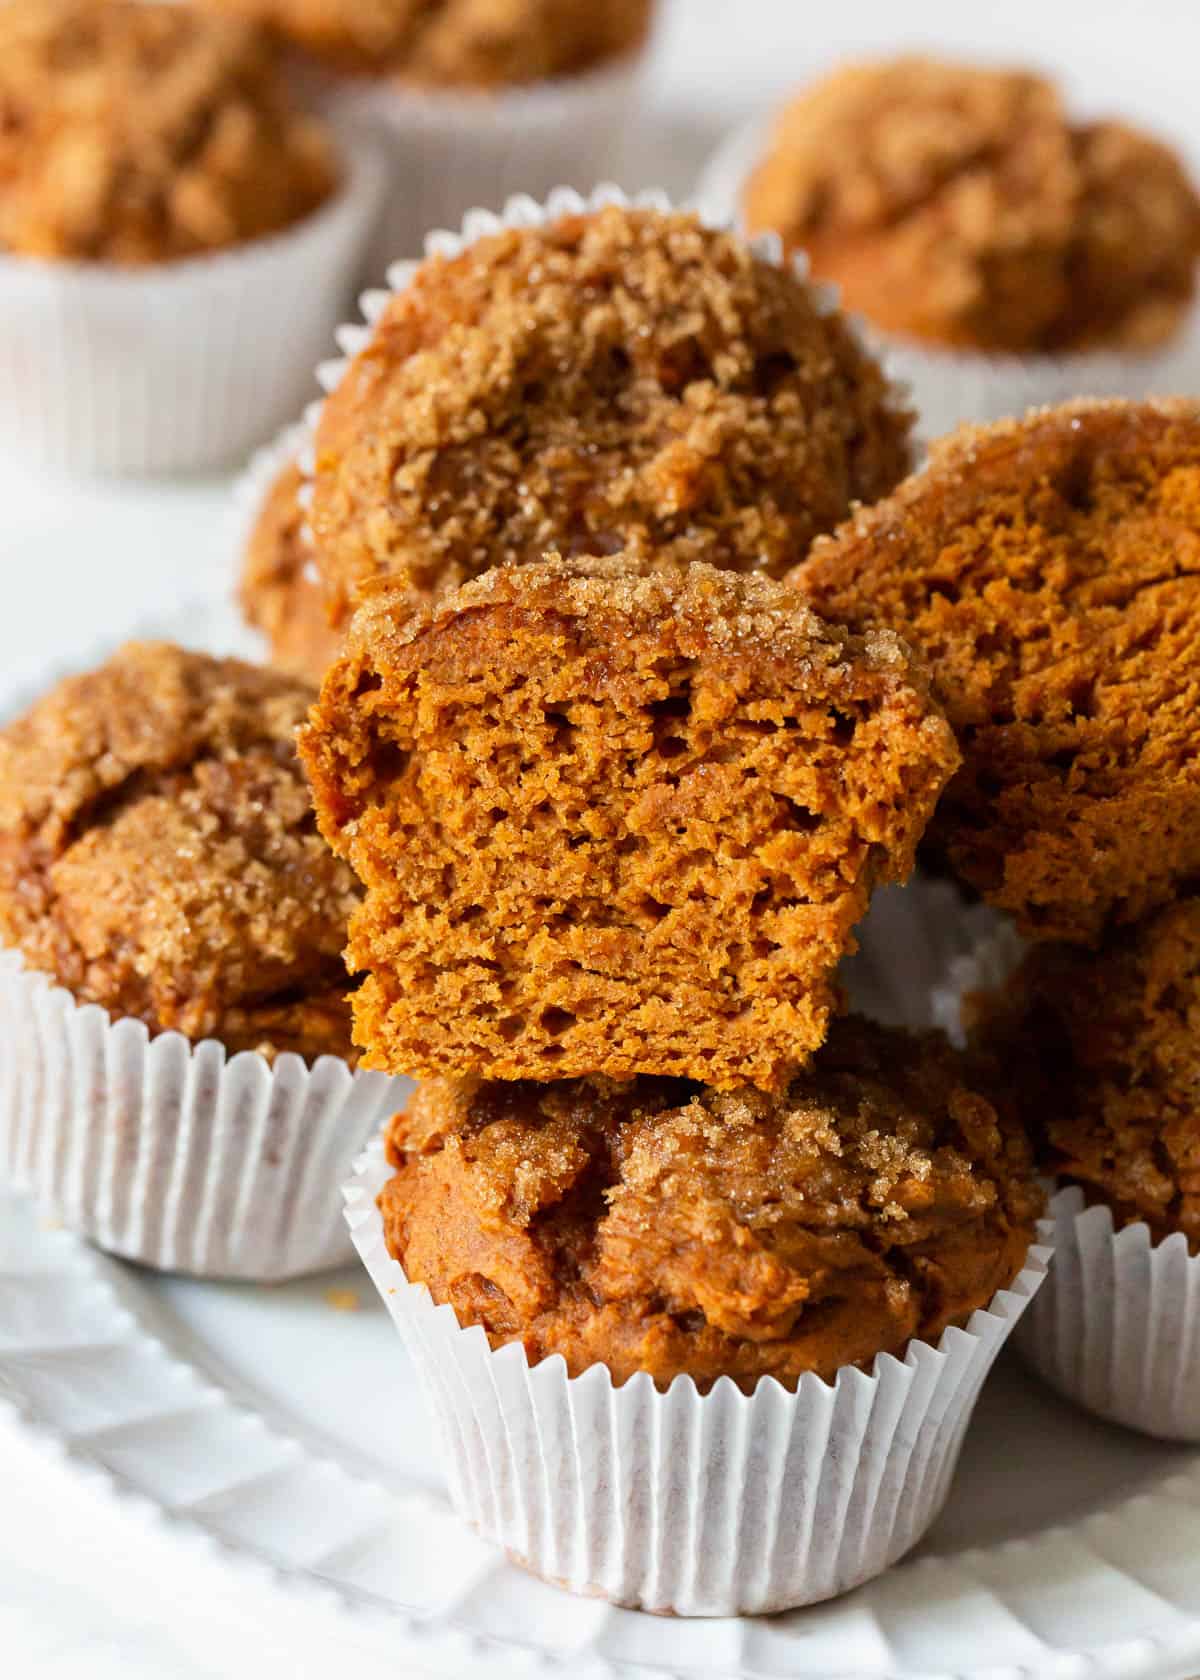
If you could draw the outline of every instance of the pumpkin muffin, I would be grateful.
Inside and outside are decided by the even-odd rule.
[[[1117,1224],[1146,1221],[1156,1241],[1176,1230],[1185,1234],[1192,1254],[1200,1253],[1200,901],[1192,897],[1167,907],[1133,928],[1122,929],[1095,953],[1062,946],[1036,947],[998,1000],[991,1000],[980,1036],[1001,1049],[1010,1065],[1025,1068],[1034,1110],[1040,1116],[1043,1164],[1049,1173],[1081,1186],[1090,1200],[1111,1206]]]
[[[310,1060],[327,1053],[353,1061],[347,981],[340,954],[357,893],[350,869],[333,857],[317,832],[293,737],[313,691],[285,675],[156,643],[131,643],[93,672],[65,680],[0,733],[0,938],[78,999],[144,1022],[153,1033],[172,1028],[194,1040],[214,1036],[230,1050],[296,1051]]]
[[[267,34],[241,21],[207,15],[190,7],[133,0],[8,0],[0,9],[0,249],[26,257],[130,266],[156,264],[226,248],[286,229],[319,208],[338,184],[333,149],[324,128],[292,106]]]
[[[1023,1265],[1040,1208],[1027,1138],[977,1091],[971,1068],[936,1034],[914,1037],[853,1018],[838,1021],[815,1061],[776,1097],[647,1077],[625,1085],[582,1079],[548,1084],[438,1081],[423,1085],[389,1129],[389,1156],[398,1171],[380,1196],[387,1245],[412,1282],[422,1283],[466,1325],[482,1325],[493,1347],[520,1342],[531,1362],[561,1354],[572,1376],[603,1362],[617,1384],[644,1370],[662,1390],[684,1373],[703,1391],[724,1375],[749,1392],[766,1375],[793,1389],[804,1371],[832,1381],[840,1368],[903,1352],[914,1336],[935,1343],[948,1325],[964,1325]]]
[[[283,39],[336,69],[386,76],[414,85],[440,89],[501,89],[556,77],[570,77],[640,49],[648,33],[654,0],[595,0],[584,6],[577,0],[209,0],[212,4],[271,25]]]
[[[743,210],[750,230],[776,229],[789,247],[806,250],[815,276],[837,283],[846,305],[887,333],[952,348],[1011,353],[1064,352],[1107,347],[1145,351],[1171,338],[1192,303],[1200,254],[1200,199],[1181,161],[1167,146],[1119,122],[1074,124],[1053,82],[1034,73],[905,57],[846,66],[802,93],[779,117],[768,151],[744,191]]]
[[[860,500],[871,501],[892,487],[907,469],[911,418],[839,315],[823,311],[815,292],[791,272],[756,256],[735,236],[705,229],[694,215],[612,207],[482,237],[455,258],[429,258],[389,304],[323,409],[316,444],[313,526],[321,571],[345,608],[361,581],[384,573],[430,595],[499,564],[536,562],[548,548],[588,554],[628,551],[780,575]]]
[[[887,631],[859,638],[822,624],[779,584],[699,566],[658,571],[624,557],[567,561],[555,556],[536,566],[500,568],[419,611],[396,585],[368,591],[300,742],[323,833],[364,882],[365,901],[351,922],[349,962],[368,976],[355,996],[355,1034],[375,1067],[422,1076],[471,1073],[502,1079],[658,1074],[775,1088],[821,1043],[837,994],[833,973],[876,883],[905,878],[936,798],[958,761],[952,737],[902,643]]]
[[[1200,703],[1200,408],[1195,402],[1100,402],[1030,412],[1024,419],[960,432],[934,446],[928,467],[876,507],[857,516],[792,575],[817,612],[857,630],[884,624],[905,637],[930,666],[934,690],[958,736],[964,759],[931,824],[930,841],[959,876],[994,906],[1015,913],[1022,932],[1034,939],[1095,942],[1109,923],[1135,922],[1200,874],[1200,762],[1194,749]]]
[[[293,459],[285,463],[268,488],[253,523],[244,551],[238,597],[245,621],[264,635],[270,647],[271,662],[280,669],[318,684],[344,643],[343,634],[330,626],[327,601],[306,535],[306,517],[298,499],[304,478]]]

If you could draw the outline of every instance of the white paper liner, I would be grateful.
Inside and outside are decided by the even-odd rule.
[[[508,198],[499,212],[477,207],[465,212],[458,233],[442,227],[424,234],[423,257],[455,258],[477,241],[503,229],[542,226],[571,215],[589,214],[610,205],[667,212],[676,207],[667,193],[653,188],[629,195],[611,182],[602,182],[585,195],[568,186],[555,186],[540,203],[525,191]],[[327,396],[337,388],[355,356],[371,341],[377,324],[392,296],[405,291],[422,259],[397,260],[387,269],[386,288],[366,290],[359,301],[363,320],[341,326],[334,336],[342,355],[322,362],[316,369],[317,380]],[[746,241],[754,255],[779,267],[786,266],[809,286],[816,307],[823,316],[838,310],[834,289],[808,281],[807,261],[801,253],[786,259],[778,236],[769,232]],[[317,399],[304,412],[310,442],[300,452],[300,465],[309,479],[301,493],[311,501],[311,477],[314,465],[311,443],[319,425],[323,401]],[[904,383],[893,380],[886,360],[881,359],[891,387],[887,399],[898,411],[910,408],[911,395]],[[703,224],[718,231],[730,226],[727,218],[710,216],[700,209]]]
[[[906,885],[882,888],[874,894],[868,914],[856,930],[859,951],[840,966],[839,980],[846,988],[852,1008],[887,1024],[915,1030],[938,1026],[962,1047],[961,1004],[965,995],[979,984],[1001,983],[1019,959],[1022,944],[1006,918],[983,902],[970,902],[953,881],[917,873]],[[997,981],[987,978],[1000,969]]]
[[[227,1057],[224,1047],[211,1039],[194,1044],[175,1031],[151,1037],[143,1023],[78,1003],[47,976],[27,970],[19,953],[0,950],[0,1174],[33,1196],[44,1216],[125,1257],[164,1270],[206,1277],[275,1281],[332,1268],[353,1259],[338,1188],[365,1142],[406,1099],[412,1085],[375,1072],[352,1072],[342,1060],[325,1055],[309,1066],[298,1054],[281,1054],[272,1067],[255,1051]]]
[[[424,1285],[411,1285],[387,1249],[376,1199],[392,1173],[379,1138],[366,1151],[345,1194],[354,1243],[412,1357],[441,1431],[452,1499],[460,1515],[519,1562],[551,1582],[631,1607],[690,1616],[757,1614],[805,1605],[849,1590],[883,1571],[920,1540],[944,1502],[979,1389],[1003,1344],[1045,1276],[1050,1250],[1033,1247],[1020,1274],[962,1329],[948,1328],[937,1347],[913,1341],[903,1361],[881,1354],[872,1373],[846,1367],[831,1385],[807,1373],[793,1394],[768,1377],[747,1397],[727,1378],[702,1397],[688,1378],[676,1379],[664,1394],[642,1373],[615,1389],[604,1365],[571,1379],[560,1356],[531,1365],[519,1345],[492,1351],[481,1327],[461,1328],[451,1307],[434,1305]]]
[[[1175,1232],[1156,1244],[1147,1225],[1139,1222],[1117,1230],[1108,1206],[1087,1206],[1083,1190],[1072,1185],[1057,1192],[1038,1231],[1056,1252],[1049,1281],[1015,1338],[1026,1361],[1057,1391],[1096,1415],[1155,1437],[1182,1442],[1200,1442],[1200,1256],[1189,1255],[1185,1236]]]
[[[383,173],[374,143],[358,138],[341,146],[342,183],[330,201],[291,229],[224,252],[133,271],[102,265],[51,263],[0,255],[0,448],[41,467],[82,472],[161,473],[216,467],[240,459],[300,408],[311,391],[311,371],[352,294],[378,205]]]
[[[364,281],[380,285],[390,262],[420,255],[425,234],[432,228],[457,225],[473,205],[501,203],[519,191],[542,198],[563,181],[583,188],[617,170],[622,140],[636,106],[645,52],[639,51],[580,75],[482,94],[423,91],[386,78],[325,76],[313,81],[320,103],[335,121],[362,124],[377,138],[386,159],[387,175],[382,211],[362,269]]]
[[[1188,394],[1200,389],[1200,307],[1196,307],[1170,343],[1152,352],[1104,350],[1048,355],[991,354],[939,349],[878,332],[859,317],[860,328],[875,353],[885,359],[890,373],[912,389],[922,438],[931,441],[963,423],[982,423],[1020,415],[1032,407],[1057,404],[1078,397],[1144,397]],[[733,132],[710,159],[699,182],[698,199],[706,213],[740,222],[742,194],[748,178],[769,144],[774,120],[757,117]]]

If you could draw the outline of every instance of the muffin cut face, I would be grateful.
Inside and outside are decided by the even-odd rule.
[[[388,1152],[398,1172],[379,1198],[389,1249],[410,1278],[453,1307],[462,1325],[481,1324],[495,1347],[518,1341],[532,1362],[560,1353],[572,1375],[603,1362],[618,1385],[643,1370],[662,1388],[684,1373],[704,1391],[725,1375],[748,1391],[765,1375],[793,1388],[807,1370],[831,1382],[839,1368],[902,1352],[914,1335],[935,1343],[948,1324],[962,1324],[1014,1278],[1025,1259],[1040,1207],[1025,1133],[977,1092],[971,1067],[937,1035],[913,1037],[855,1019],[842,1019],[813,1063],[778,1098],[745,1091],[722,1096],[702,1086],[649,1078],[622,1085],[584,1079],[550,1084],[435,1081],[422,1086],[391,1127]]]
[[[269,487],[256,516],[243,556],[238,595],[244,619],[267,638],[274,667],[317,684],[343,646],[344,634],[330,625],[327,600],[305,533],[306,519],[298,498],[303,480],[297,463],[286,462]]]
[[[331,141],[322,125],[292,106],[274,49],[265,33],[232,19],[207,15],[193,7],[134,0],[10,0],[0,8],[0,248],[31,257],[139,266],[202,254],[277,232],[310,214],[333,193],[338,177]]]
[[[964,880],[995,905],[1015,913],[1026,936],[1092,942],[1110,922],[1134,921],[1200,874],[1200,762],[1194,749],[1200,699],[1200,406],[1187,402],[1099,402],[1033,412],[1022,421],[958,433],[935,446],[927,469],[815,550],[793,578],[818,612],[855,627],[888,624],[925,656],[938,697],[957,733],[965,761],[930,825],[930,838]]]
[[[953,347],[1015,353],[1060,352],[1107,346],[1140,349],[1160,344],[1174,333],[1194,294],[1200,247],[1200,199],[1178,156],[1156,140],[1118,122],[1071,123],[1053,83],[1029,72],[910,58],[849,65],[804,91],[779,117],[770,146],[745,191],[744,210],[751,230],[777,229],[790,247],[806,250],[815,275],[838,284],[846,304],[887,332]]]
[[[995,1041],[1019,1065],[1032,1063],[1033,1097],[1042,1125],[1043,1165],[1047,1171],[1083,1186],[1090,1200],[1110,1205],[1118,1224],[1145,1220],[1156,1241],[1175,1231],[1183,1232],[1193,1254],[1200,1253],[1200,902],[1192,896],[1162,910],[1134,928],[1123,929],[1095,953],[1055,945],[1036,948],[992,1008],[980,1035]]]
[[[496,570],[415,616],[398,590],[369,593],[354,618],[347,656],[330,671],[301,743],[323,832],[363,881],[367,897],[351,924],[350,963],[370,973],[355,999],[356,1036],[374,1066],[421,1075],[468,1072],[503,1079],[656,1073],[775,1088],[821,1042],[836,992],[832,974],[876,882],[903,878],[937,795],[957,760],[952,738],[898,640],[884,633],[860,641],[821,624],[778,585],[700,566],[656,573],[617,557]]]
[[[908,468],[911,419],[839,314],[822,309],[812,288],[727,234],[704,229],[693,215],[613,207],[479,239],[454,259],[431,258],[390,302],[324,408],[318,429],[312,519],[319,564],[334,594],[347,607],[358,583],[388,574],[431,596],[499,564],[536,562],[549,549],[585,555],[626,551],[779,575],[851,510],[892,488]]]
[[[283,675],[161,644],[130,644],[97,671],[65,680],[0,734],[0,934],[34,969],[50,974],[81,1001],[144,1021],[153,1032],[174,1028],[193,1039],[216,1036],[229,1048],[354,1056],[341,950],[357,892],[350,869],[333,857],[317,832],[293,737],[313,691]]]

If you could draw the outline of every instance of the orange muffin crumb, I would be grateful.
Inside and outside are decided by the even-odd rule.
[[[1200,1253],[1200,901],[1190,897],[1117,934],[1094,953],[1064,946],[1036,947],[1000,998],[991,1000],[980,1036],[1002,1049],[1011,1066],[1025,1067],[1032,1095],[1030,1106],[1042,1123],[1042,1161],[1047,1171],[1083,1187],[1090,1200],[1110,1205],[1118,1224],[1145,1220],[1157,1240],[1177,1230],[1185,1235],[1192,1253]]]
[[[230,247],[284,229],[314,211],[334,190],[338,172],[324,127],[292,106],[266,33],[235,20],[209,16],[185,6],[132,0],[10,0],[0,8],[0,247],[23,256],[129,265],[153,264]]]
[[[297,497],[304,481],[298,465],[292,460],[283,466],[263,498],[244,550],[238,596],[245,621],[266,637],[275,667],[318,684],[344,644],[343,634],[330,626],[327,601],[305,532],[306,519]]]
[[[743,209],[751,230],[777,229],[790,247],[806,250],[816,276],[838,283],[846,304],[886,332],[954,347],[1007,352],[1062,351],[1102,346],[1149,348],[1170,338],[1193,300],[1200,249],[1200,199],[1179,158],[1166,146],[1120,123],[1072,124],[1050,79],[1026,72],[906,57],[846,66],[808,89],[781,113],[767,153],[747,186]]]
[[[271,26],[286,41],[339,70],[392,76],[403,82],[431,88],[492,90],[581,73],[641,48],[650,28],[652,0],[477,0],[209,0],[223,10],[237,12]]]
[[[779,584],[698,565],[659,573],[624,559],[551,559],[541,565],[498,569],[418,612],[396,587],[368,592],[352,624],[346,657],[331,669],[301,744],[323,833],[363,880],[366,900],[351,922],[350,964],[368,975],[355,997],[355,1034],[371,1065],[398,1072],[540,1079],[649,1072],[701,1078],[718,1089],[748,1083],[774,1088],[822,1041],[836,994],[834,971],[876,883],[905,877],[935,799],[958,760],[951,735],[900,641],[884,631],[860,640],[822,624]]]
[[[420,1086],[408,1110],[392,1121],[388,1152],[398,1171],[379,1198],[388,1246],[395,1259],[466,1325],[482,1325],[494,1347],[520,1342],[532,1363],[558,1353],[572,1375],[603,1362],[617,1384],[644,1370],[662,1390],[683,1373],[705,1391],[722,1375],[748,1390],[768,1375],[792,1389],[808,1370],[831,1382],[843,1365],[868,1365],[881,1351],[901,1356],[912,1337],[934,1342],[1009,1284],[1024,1262],[1040,1207],[1026,1136],[975,1090],[971,1068],[937,1035],[913,1037],[859,1020],[842,1019],[811,1066],[774,1099],[753,1091],[721,1095],[685,1082],[646,1078],[624,1086],[583,1079],[550,1084],[440,1081]]]
[[[97,670],[63,681],[0,734],[0,936],[82,1001],[196,1039],[216,1036],[230,1049],[353,1057],[342,947],[357,893],[350,869],[333,857],[318,834],[293,738],[313,691],[281,674],[156,643],[131,643]]]
[[[1094,942],[1108,923],[1135,921],[1200,874],[1200,762],[1194,749],[1200,692],[1200,405],[1189,402],[1131,403],[1075,403],[983,429],[966,429],[934,446],[928,468],[817,548],[793,578],[819,613],[857,628],[884,623],[906,638],[928,660],[935,691],[958,735],[964,761],[930,825],[931,840],[964,880],[997,907],[1014,912],[1027,937]]]
[[[500,564],[535,561],[548,549],[597,554],[630,551],[779,575],[859,500],[871,500],[892,487],[908,468],[911,416],[897,408],[882,373],[836,314],[822,313],[811,289],[727,234],[705,230],[693,215],[611,208],[483,238],[455,258],[426,260],[407,289],[392,298],[368,342],[324,406],[317,439],[313,518],[318,564],[345,606],[362,580],[387,573],[430,595]]]

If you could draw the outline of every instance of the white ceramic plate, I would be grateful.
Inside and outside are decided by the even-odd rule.
[[[65,1447],[81,1473],[99,1471],[115,1495],[138,1495],[175,1524],[218,1541],[230,1570],[273,1567],[296,1598],[327,1606],[331,1589],[353,1623],[356,1645],[366,1636],[421,1672],[494,1677],[547,1671],[594,1675],[898,1680],[902,1678],[1180,1680],[1200,1672],[1200,1452],[1154,1444],[1071,1411],[1008,1358],[985,1389],[947,1508],[919,1553],[870,1586],[828,1605],[768,1620],[692,1622],[655,1618],[568,1596],[528,1577],[456,1523],[446,1501],[435,1440],[404,1352],[364,1277],[354,1271],[269,1289],[156,1277],[107,1259],[63,1232],[45,1230],[23,1198],[0,1191],[0,1401],[32,1431]],[[215,649],[245,650],[248,642],[226,610],[192,611],[152,630]]]

